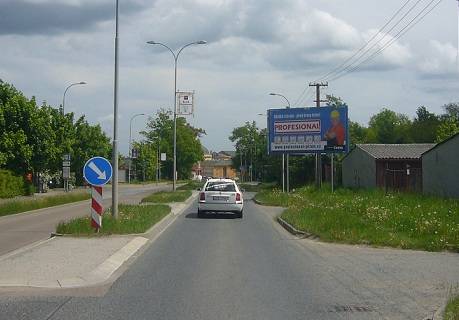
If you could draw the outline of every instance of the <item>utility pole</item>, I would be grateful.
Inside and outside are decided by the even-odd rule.
[[[315,165],[315,172],[316,188],[320,188],[322,184],[322,169],[321,152],[317,152],[316,154]],[[315,82],[308,85],[311,87],[315,87],[316,89],[316,107],[320,108],[321,104],[321,102],[327,102],[327,100],[321,100],[321,98],[320,91],[321,87],[328,87],[328,82],[322,83]]]

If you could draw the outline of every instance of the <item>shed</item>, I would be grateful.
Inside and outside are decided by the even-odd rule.
[[[406,191],[422,191],[422,163],[421,158],[423,153],[435,146],[435,144],[357,144],[355,148],[344,158],[342,163],[343,171],[343,184],[345,187],[362,188],[378,188],[392,189]]]
[[[459,133],[440,143],[433,148],[425,152],[422,157],[423,185],[423,193],[434,195],[445,197],[452,197],[459,198]]]

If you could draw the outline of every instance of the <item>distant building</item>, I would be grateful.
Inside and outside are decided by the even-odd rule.
[[[193,178],[199,176],[211,177],[220,178],[236,178],[236,171],[232,167],[232,159],[236,152],[234,151],[228,151],[212,152],[203,146],[202,148],[204,155],[204,159],[193,166],[192,170]]]
[[[359,144],[343,159],[342,166],[343,184],[345,187],[358,188],[379,188],[422,192],[422,154],[435,146],[435,144]]]
[[[202,150],[204,155],[203,158],[204,156],[204,161],[210,160],[214,159],[213,158],[212,152],[211,152],[206,148],[203,146],[202,145]]]
[[[218,178],[227,178],[234,179],[236,176],[236,170],[232,166],[232,160],[210,160],[201,162],[201,170],[202,176]]]
[[[459,198],[459,133],[440,143],[431,149],[425,152],[422,157],[423,187],[423,193],[434,195],[445,197],[454,197]]]

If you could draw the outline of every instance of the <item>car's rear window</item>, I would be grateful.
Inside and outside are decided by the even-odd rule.
[[[235,184],[232,182],[220,182],[216,181],[214,182],[210,182],[206,185],[205,190],[206,191],[212,191],[231,192],[235,192],[236,190]]]

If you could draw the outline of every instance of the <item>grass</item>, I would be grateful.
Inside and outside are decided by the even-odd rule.
[[[459,320],[459,296],[456,297],[451,299],[447,305],[444,314],[444,320]]]
[[[147,197],[143,198],[142,201],[144,204],[145,202],[152,203],[165,203],[178,202],[182,202],[188,199],[192,194],[191,190],[178,190],[174,192],[169,191],[157,192],[156,192]]]
[[[276,184],[270,183],[260,183],[256,184],[246,183],[241,183],[239,184],[238,184],[240,188],[247,192],[259,192],[265,190],[271,190],[275,185]]]
[[[103,214],[102,227],[98,233],[91,227],[90,216],[86,217],[74,219],[67,222],[63,222],[59,223],[56,229],[56,232],[62,234],[68,234],[76,236],[95,236],[117,234],[129,234],[144,233],[151,227],[158,222],[170,212],[170,207],[166,205],[129,205],[119,204],[119,217],[117,220],[111,217],[110,210],[108,210]]]
[[[332,194],[327,187],[319,191],[313,187],[304,187],[289,195],[284,194],[278,190],[262,191],[256,195],[256,199],[264,204],[282,206],[287,208],[281,217],[298,229],[317,235],[324,241],[329,241],[356,244],[367,244],[377,246],[388,246],[407,249],[420,249],[430,251],[459,251],[459,200],[428,197],[422,195],[401,193],[387,194],[380,190],[361,190],[339,189]]]
[[[177,188],[177,190],[197,190],[198,188],[202,188],[204,184],[204,181],[187,181],[186,184],[183,185]]]
[[[31,199],[25,200],[15,200],[6,202],[0,205],[0,216],[4,216],[28,211],[33,210],[55,206],[89,199],[92,196],[87,192],[74,192],[69,194],[50,196],[44,196],[40,198]]]

